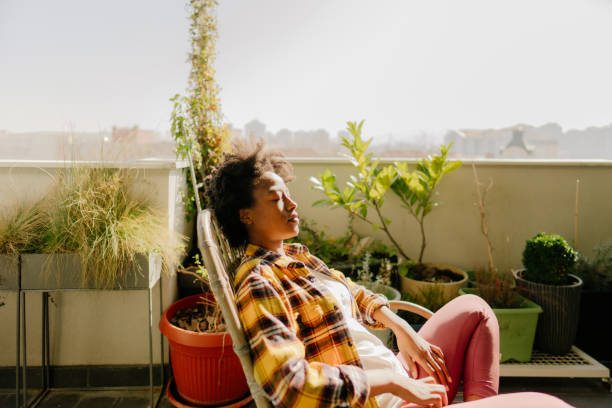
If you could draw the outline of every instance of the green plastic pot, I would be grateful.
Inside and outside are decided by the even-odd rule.
[[[542,308],[532,301],[521,296],[519,298],[522,304],[521,308],[505,308],[501,309],[493,308],[499,324],[500,332],[500,345],[501,363],[510,360],[515,360],[519,362],[525,362],[530,361],[534,342],[539,313],[542,313]],[[475,288],[460,288],[459,294],[473,294],[478,295],[478,290]]]

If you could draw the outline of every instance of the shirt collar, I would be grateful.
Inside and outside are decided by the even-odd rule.
[[[297,276],[304,276],[309,274],[309,268],[329,274],[329,271],[325,264],[317,258],[311,255],[307,247],[298,243],[286,243],[282,245],[286,255],[282,255],[257,245],[249,243],[245,250],[245,257],[260,258],[278,267],[289,271]]]

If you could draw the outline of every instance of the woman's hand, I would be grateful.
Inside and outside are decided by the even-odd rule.
[[[420,379],[412,379],[403,377],[399,380],[396,395],[406,401],[429,407],[441,408],[444,406],[448,405],[448,398],[444,386],[436,383],[433,377],[428,377]]]
[[[442,350],[438,347],[429,343],[417,334],[407,322],[400,318],[387,307],[381,307],[375,311],[373,315],[376,320],[380,322],[393,331],[397,339],[398,348],[400,352],[398,356],[404,367],[414,379],[418,376],[417,364],[421,366],[429,376],[433,377],[438,383],[444,385],[448,390],[448,384],[452,382],[446,366]]]
[[[439,408],[448,405],[447,395],[443,385],[437,384],[433,378],[429,377],[421,379],[414,379],[404,376],[391,375],[387,370],[366,370],[367,381],[370,386],[370,396],[375,396],[384,393],[390,393],[406,401],[415,403],[420,405]]]
[[[402,326],[393,331],[396,336],[399,352],[398,356],[404,367],[410,374],[413,378],[417,378],[418,374],[417,364],[423,368],[427,374],[433,378],[439,384],[444,385],[448,391],[448,384],[452,382],[446,366],[442,350],[438,347],[429,343],[415,332],[411,333]]]

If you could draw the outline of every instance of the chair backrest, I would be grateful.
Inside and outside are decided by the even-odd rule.
[[[253,375],[253,365],[250,352],[239,317],[234,298],[233,285],[233,275],[242,255],[239,251],[231,248],[215,221],[212,213],[208,208],[198,213],[197,226],[198,244],[209,278],[211,288],[231,336],[234,350],[240,359],[249,387],[257,408],[271,408],[270,404],[263,389],[256,382]]]

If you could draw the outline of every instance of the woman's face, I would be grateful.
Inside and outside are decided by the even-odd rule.
[[[254,203],[252,207],[240,210],[240,218],[247,228],[250,242],[263,246],[270,249],[269,244],[276,245],[283,240],[295,237],[299,231],[299,219],[296,211],[297,203],[292,200],[288,189],[282,178],[275,173],[270,171],[264,173],[256,183],[253,193]]]

